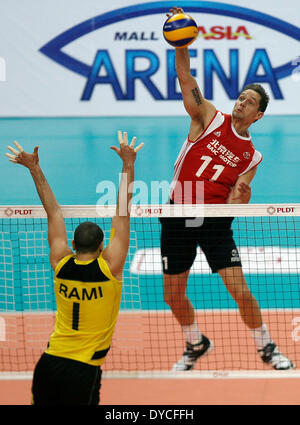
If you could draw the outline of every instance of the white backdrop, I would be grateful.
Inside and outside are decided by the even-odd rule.
[[[174,70],[174,49],[165,42],[162,33],[162,27],[166,18],[165,14],[173,3],[167,1],[113,0],[108,1],[90,0],[19,0],[12,2],[6,2],[1,5],[0,28],[0,116],[124,116],[185,115]],[[300,114],[300,48],[300,5],[298,0],[252,0],[251,7],[243,1],[238,0],[215,2],[191,1],[174,2],[177,6],[182,5],[187,13],[194,17],[200,29],[198,38],[190,47],[192,68],[204,96],[225,112],[230,112],[235,98],[246,82],[261,82],[272,97],[267,114]]]

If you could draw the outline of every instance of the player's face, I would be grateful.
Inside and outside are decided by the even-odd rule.
[[[234,118],[243,119],[250,122],[250,123],[255,121],[263,116],[263,112],[259,111],[260,95],[253,90],[249,89],[242,92],[236,102],[234,106],[232,114]]]

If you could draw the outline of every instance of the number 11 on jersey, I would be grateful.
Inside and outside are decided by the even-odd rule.
[[[213,159],[209,156],[202,156],[200,159],[204,161],[200,168],[198,170],[196,174],[197,177],[200,177],[212,160]],[[216,171],[211,178],[210,181],[216,181],[224,169],[225,167],[221,165],[215,165],[211,168],[214,170],[216,170]]]

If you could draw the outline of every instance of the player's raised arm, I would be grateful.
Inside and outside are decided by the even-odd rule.
[[[119,156],[123,162],[122,174],[119,189],[116,213],[112,221],[110,242],[103,252],[103,257],[107,263],[113,275],[120,280],[122,279],[122,274],[128,251],[129,245],[130,223],[130,214],[132,194],[132,188],[134,180],[134,163],[136,159],[137,152],[143,147],[143,142],[135,148],[136,137],[134,137],[129,145],[126,131],[122,134],[119,130],[118,135],[120,148],[114,146],[112,148]]]
[[[57,201],[54,194],[45,177],[39,164],[38,150],[38,146],[35,147],[32,154],[27,153],[18,142],[14,142],[16,147],[17,148],[8,147],[11,153],[6,154],[10,161],[16,164],[20,164],[28,168],[34,181],[38,194],[47,214],[48,222],[48,238],[50,249],[50,262],[53,269],[54,269],[59,261],[65,256],[72,254],[72,252],[68,245],[66,230],[63,215],[60,206]]]
[[[190,137],[194,138],[192,133],[195,132],[195,137],[199,136],[199,130],[203,130],[209,123],[213,117],[216,111],[216,109],[214,105],[203,97],[196,80],[192,75],[190,69],[190,57],[188,47],[184,48],[176,48],[176,69],[185,108],[192,120],[192,124],[195,124],[195,129],[191,127]],[[184,13],[183,9],[175,7],[169,11],[174,15],[178,13]]]

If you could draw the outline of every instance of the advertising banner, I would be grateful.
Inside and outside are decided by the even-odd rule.
[[[185,114],[175,68],[175,49],[164,40],[162,29],[169,9],[176,4],[169,1],[128,1],[114,0],[102,2],[91,0],[82,1],[36,0],[5,2],[1,7],[0,76],[0,116],[165,116]],[[254,82],[262,84],[271,98],[267,114],[300,114],[299,98],[300,88],[300,8],[298,0],[274,1],[263,1],[254,0],[246,7],[244,1],[202,1],[188,0],[175,3],[196,20],[199,32],[197,39],[189,46],[191,61],[191,71],[196,78],[204,97],[229,114],[234,101],[245,85]]]

